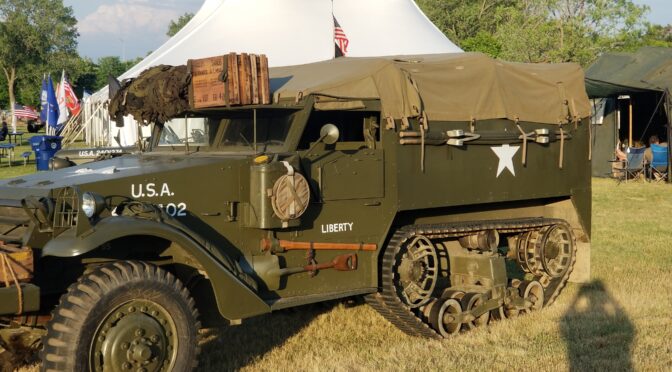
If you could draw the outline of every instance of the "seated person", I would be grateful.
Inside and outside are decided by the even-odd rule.
[[[649,146],[645,151],[645,159],[647,164],[651,164],[653,160],[653,151],[654,145],[660,147],[667,147],[667,143],[661,143],[659,137],[655,134],[649,137]]]
[[[2,125],[0,129],[0,141],[4,141],[7,137],[8,133],[9,133],[7,124],[5,120],[3,120],[2,123]]]
[[[631,151],[631,149],[637,149],[641,150],[643,148],[643,144],[639,141],[635,141],[632,147],[625,147],[625,144],[619,140],[615,149],[615,159],[611,161],[612,165],[612,175],[615,179],[623,175],[623,171],[626,167],[626,164],[628,159],[628,155]]]
[[[657,137],[655,137],[656,142],[652,141],[648,150],[651,156],[650,161],[647,157],[647,161],[651,169],[650,176],[660,176],[666,173],[668,166],[668,147],[667,143],[660,143]]]
[[[627,154],[623,151],[624,149],[622,145],[621,144],[620,139],[615,149],[615,154],[616,160],[623,161],[625,161],[627,158]]]

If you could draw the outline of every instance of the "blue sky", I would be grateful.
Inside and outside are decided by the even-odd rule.
[[[650,10],[648,14],[648,18],[649,22],[656,24],[661,24],[663,25],[672,24],[672,1],[668,0],[633,0],[634,3],[640,5],[646,5],[650,7]]]
[[[202,0],[64,0],[64,4],[73,8],[74,14],[78,21],[79,40],[79,51],[80,55],[92,58],[95,62],[99,57],[113,55],[128,59],[146,55],[164,43],[168,38],[166,34],[169,22],[177,18],[186,12],[196,12],[204,2]]]
[[[71,6],[78,21],[80,55],[89,57],[96,61],[99,57],[113,55],[128,59],[144,56],[164,43],[168,38],[166,34],[169,22],[187,12],[196,12],[204,2],[202,0],[64,0],[65,5]],[[648,5],[651,9],[648,15],[648,20],[653,23],[664,24],[672,24],[672,0],[632,0],[638,4]]]

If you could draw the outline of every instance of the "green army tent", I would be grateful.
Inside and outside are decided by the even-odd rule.
[[[672,48],[645,47],[634,53],[611,53],[603,55],[586,70],[586,90],[591,99],[604,98],[602,112],[598,120],[594,120],[593,176],[606,176],[610,170],[608,160],[612,158],[615,145],[620,140],[632,147],[638,142],[646,143],[650,135],[655,134],[670,143],[671,135],[669,123],[672,112],[672,98],[669,93],[672,88]]]

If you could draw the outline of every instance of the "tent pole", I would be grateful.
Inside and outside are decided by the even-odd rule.
[[[629,103],[629,147],[633,147],[633,109],[632,98],[630,98]]]
[[[665,95],[665,103],[667,119],[667,135],[668,157],[667,182],[670,183],[672,182],[670,178],[672,177],[672,146],[671,142],[672,136],[672,117],[671,119],[672,111],[672,104],[669,89],[666,88],[663,94]]]

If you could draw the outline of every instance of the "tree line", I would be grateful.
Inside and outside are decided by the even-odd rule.
[[[539,63],[576,62],[586,67],[596,60],[602,53],[612,51],[633,51],[643,46],[672,47],[672,26],[655,25],[647,22],[645,17],[650,10],[647,6],[639,5],[630,0],[472,0],[468,1],[450,0],[415,0],[423,11],[451,40],[467,51],[483,52],[493,57],[511,61]]]
[[[481,52],[500,59],[522,62],[576,62],[586,67],[606,51],[632,51],[646,45],[672,47],[672,26],[649,24],[645,17],[650,8],[628,0],[414,0],[432,22],[450,39],[466,51]],[[58,77],[62,69],[66,70],[78,96],[85,90],[93,92],[105,86],[109,75],[119,76],[143,58],[124,62],[117,56],[106,56],[95,61],[77,54],[77,23],[72,8],[64,5],[62,0],[0,0],[0,88],[0,107],[8,107],[12,101],[35,106],[39,104],[41,83],[44,73],[51,73],[52,77]],[[168,24],[167,36],[174,36],[194,15],[186,13]]]
[[[119,56],[104,56],[94,62],[91,58],[80,56],[77,51],[77,39],[79,35],[76,27],[77,21],[73,14],[72,8],[64,5],[62,0],[0,0],[0,107],[5,108],[11,107],[11,103],[15,102],[36,107],[40,104],[41,82],[45,74],[50,74],[56,83],[60,77],[62,69],[66,71],[77,96],[81,98],[84,91],[94,92],[107,85],[108,76],[118,77],[144,58],[140,57],[123,62]],[[172,36],[190,20],[193,14],[186,13],[168,25],[168,36]]]

